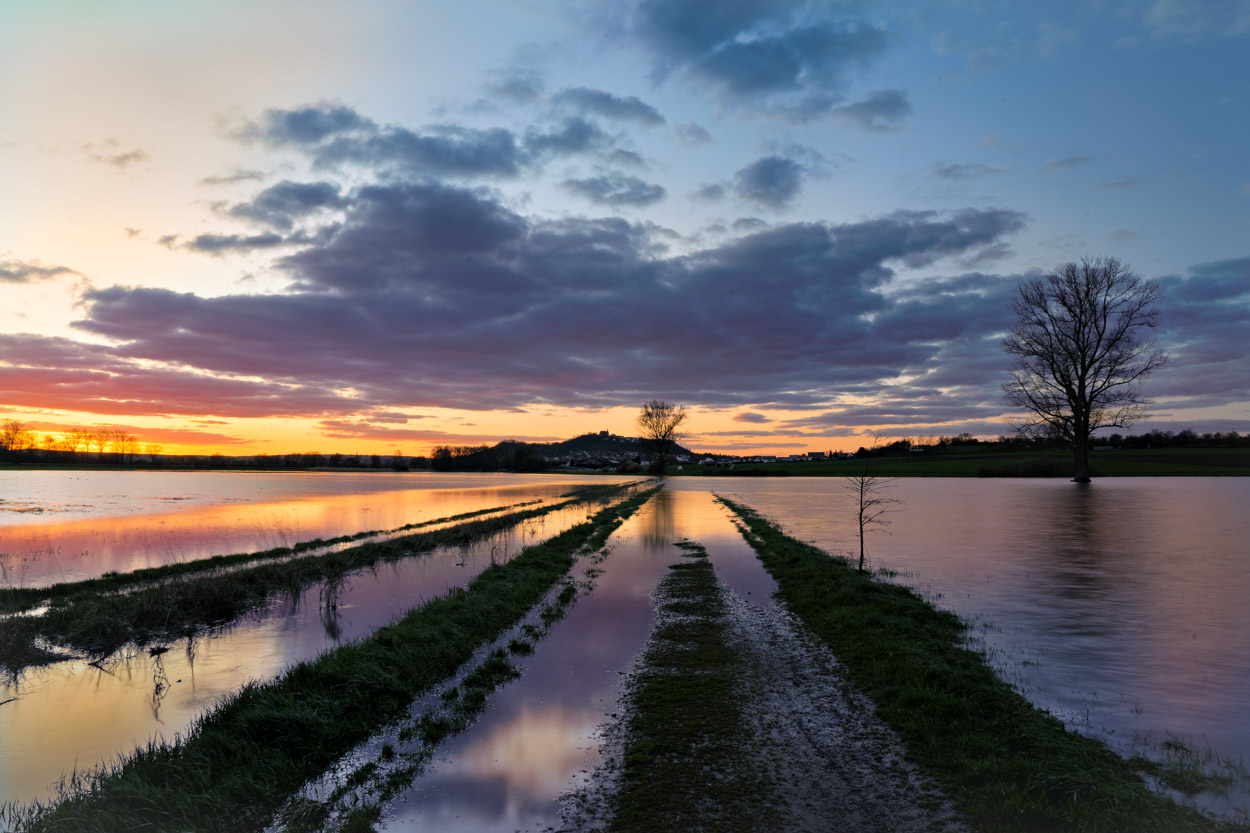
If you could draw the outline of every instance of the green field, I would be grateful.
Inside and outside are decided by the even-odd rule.
[[[871,470],[875,475],[900,477],[1072,477],[1073,466],[1071,452],[1006,450],[983,446],[957,446],[909,456],[883,456],[871,458]],[[1093,477],[1156,476],[1250,476],[1250,449],[1205,449],[1167,448],[1101,451],[1090,454]],[[739,463],[732,468],[690,465],[669,472],[674,476],[749,476],[772,473],[804,477],[842,476],[862,471],[863,459],[765,463]]]

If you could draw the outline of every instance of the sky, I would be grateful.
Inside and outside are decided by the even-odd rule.
[[[413,2],[406,0],[186,0],[3,0],[0,4],[0,419],[18,419],[44,435],[79,428],[121,428],[168,453],[427,453],[434,445],[556,440],[599,429],[632,436],[639,404],[655,397],[690,406],[688,447],[725,453],[855,450],[873,428],[890,438],[1009,434],[1002,339],[1017,284],[1084,257],[1114,256],[1165,289],[1156,337],[1172,361],[1144,383],[1151,413],[1131,430],[1250,431],[1250,0],[1173,0],[1057,2],[783,2],[776,0]]]

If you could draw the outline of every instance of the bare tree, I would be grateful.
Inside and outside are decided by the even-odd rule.
[[[78,451],[88,446],[90,433],[83,429],[71,429],[62,432],[62,448],[69,453],[70,459],[76,459]]]
[[[1074,482],[1089,483],[1089,456],[1091,433],[1105,427],[1125,427],[1143,415],[1146,402],[1141,396],[1138,382],[1169,359],[1150,339],[1142,339],[1142,329],[1155,327],[1160,319],[1156,303],[1163,293],[1157,282],[1143,279],[1114,258],[1088,259],[1063,265],[1057,272],[1022,282],[1010,307],[1017,320],[1002,343],[1004,351],[1014,357],[1010,379],[1002,387],[1009,403],[1029,413],[1017,429],[1031,436],[1054,434],[1072,447],[1075,464]]]
[[[0,448],[6,453],[6,457],[16,461],[19,453],[33,444],[33,434],[27,429],[27,424],[14,419],[7,419],[0,422]]]
[[[865,541],[866,533],[882,531],[892,523],[884,516],[902,501],[889,495],[888,490],[897,478],[884,478],[870,473],[870,463],[881,439],[880,431],[871,431],[872,443],[867,449],[863,449],[863,465],[858,473],[843,476],[845,491],[851,495],[855,503],[859,540],[859,553],[858,570],[863,573],[866,552]]]
[[[662,478],[672,457],[673,447],[684,437],[680,429],[689,416],[686,406],[672,403],[662,400],[654,399],[644,402],[636,419],[636,424],[652,460],[651,471]]]

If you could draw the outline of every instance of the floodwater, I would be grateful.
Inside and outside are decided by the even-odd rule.
[[[687,538],[705,544],[720,578],[745,598],[767,603],[776,587],[721,508],[708,493],[665,491],[653,498],[611,538],[611,554],[595,566],[604,572],[594,580],[594,590],[582,596],[531,657],[514,660],[524,668],[521,678],[492,695],[489,707],[468,731],[447,741],[413,786],[386,808],[379,829],[501,832],[557,828],[561,820],[561,795],[584,784],[602,759],[600,726],[619,710],[624,675],[645,643],[653,618],[649,596],[670,565],[684,559],[672,541]]]
[[[0,472],[0,586],[41,586],[96,577],[108,571],[124,572],[217,555],[260,551],[310,540],[368,531],[393,529],[408,524],[529,500],[554,498],[580,484],[634,479],[548,475],[290,472],[66,472],[39,470]]]
[[[1162,743],[1174,737],[1201,754],[1250,765],[1250,489],[1250,478],[1107,478],[1085,486],[1058,480],[942,479],[896,479],[891,494],[901,500],[886,534],[868,535],[869,566],[898,571],[896,579],[973,624],[973,633],[1000,674],[1034,703],[1052,712],[1072,728],[1125,753],[1160,757]],[[671,480],[669,489],[711,489],[753,507],[797,537],[834,553],[859,552],[852,505],[838,478],[769,479],[719,478],[713,483],[694,478]],[[1217,812],[1250,814],[1250,797],[1244,785],[1226,799],[1204,795],[1198,803]]]
[[[363,637],[423,601],[464,585],[493,561],[505,562],[529,544],[552,536],[583,520],[593,510],[582,504],[530,519],[469,549],[442,550],[378,566],[375,571],[357,573],[332,586],[318,585],[251,614],[233,625],[191,640],[178,639],[161,655],[130,651],[94,665],[77,659],[27,671],[17,680],[0,680],[0,803],[46,798],[63,772],[89,770],[153,739],[171,739],[188,729],[200,714],[250,680],[265,680],[338,644]],[[482,499],[488,507],[498,496],[493,488]],[[568,490],[568,482],[551,489]]]
[[[900,501],[887,534],[868,536],[869,563],[972,623],[972,635],[1001,674],[1035,703],[1123,753],[1160,754],[1170,736],[1223,759],[1250,761],[1250,478],[1106,478],[1084,487],[1061,480],[899,479],[891,488]],[[648,506],[618,534],[595,591],[579,602],[532,658],[535,670],[497,693],[482,722],[440,752],[439,764],[396,809],[451,827],[455,816],[473,812],[460,799],[438,797],[474,782],[497,821],[481,820],[480,829],[528,825],[548,812],[558,786],[561,793],[592,768],[597,742],[593,728],[613,709],[618,674],[638,651],[650,620],[647,598],[670,558],[655,553],[679,534],[704,542],[717,563],[718,574],[749,589],[758,568],[710,501],[710,492],[738,499],[778,522],[791,533],[832,552],[850,552],[857,546],[850,501],[837,478],[676,478],[668,481],[669,496]],[[33,677],[19,699],[0,691],[0,784],[6,796],[18,778],[38,793],[62,768],[87,767],[157,733],[168,737],[242,679],[275,674],[294,660],[349,636],[331,637],[316,590],[298,605],[199,641],[190,658],[178,644],[158,662],[146,655],[99,670],[64,662]],[[293,540],[211,548],[214,553],[260,548],[422,520],[567,491],[572,479],[489,475],[452,476],[451,482],[498,492],[435,507],[424,496],[398,499],[421,475],[394,475],[402,489],[379,491],[360,500],[361,509],[335,514],[337,505],[356,505],[348,487],[331,498],[262,499],[238,485],[202,493],[201,509],[227,517],[241,506],[289,507],[309,502],[334,521],[323,528],[302,516],[283,534]],[[342,634],[364,633],[376,626],[372,600],[339,607]],[[1202,798],[1206,808],[1236,814],[1250,810],[1245,786],[1225,799]],[[57,766],[26,775],[43,744],[60,743]],[[126,736],[96,742],[97,724],[130,721]],[[183,512],[146,513],[149,534],[156,535]],[[192,495],[192,486],[161,488],[159,478],[142,494]],[[353,475],[311,475],[322,495],[334,495],[335,478]],[[145,566],[148,555],[117,553],[114,563]],[[0,537],[47,522],[0,525]],[[169,679],[163,699],[154,697],[162,673]],[[457,556],[418,559],[402,570]]]

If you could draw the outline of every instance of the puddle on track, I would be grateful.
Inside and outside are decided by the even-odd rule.
[[[682,559],[672,542],[685,538],[704,544],[721,580],[746,599],[770,604],[775,585],[719,505],[709,493],[661,491],[612,537],[610,555],[596,566],[603,571],[590,594],[582,595],[531,656],[512,660],[524,670],[521,677],[492,694],[489,706],[476,723],[441,747],[410,789],[386,807],[378,828],[386,830],[493,831],[542,830],[561,825],[561,796],[583,785],[602,760],[600,726],[619,710],[625,674],[644,645],[654,619],[649,596],[670,565]]]
[[[351,574],[337,590],[337,609],[326,610],[323,583],[306,589],[296,601],[284,600],[209,635],[171,642],[169,651],[154,658],[145,651],[104,662],[100,668],[77,659],[25,672],[17,683],[0,683],[0,801],[45,799],[62,773],[75,769],[83,771],[113,760],[154,738],[174,738],[210,707],[248,681],[270,679],[299,661],[307,660],[336,645],[363,637],[416,605],[464,585],[495,559],[505,561],[530,544],[553,536],[595,512],[595,504],[582,504],[526,521],[467,550],[451,549],[378,565],[375,571]]]

